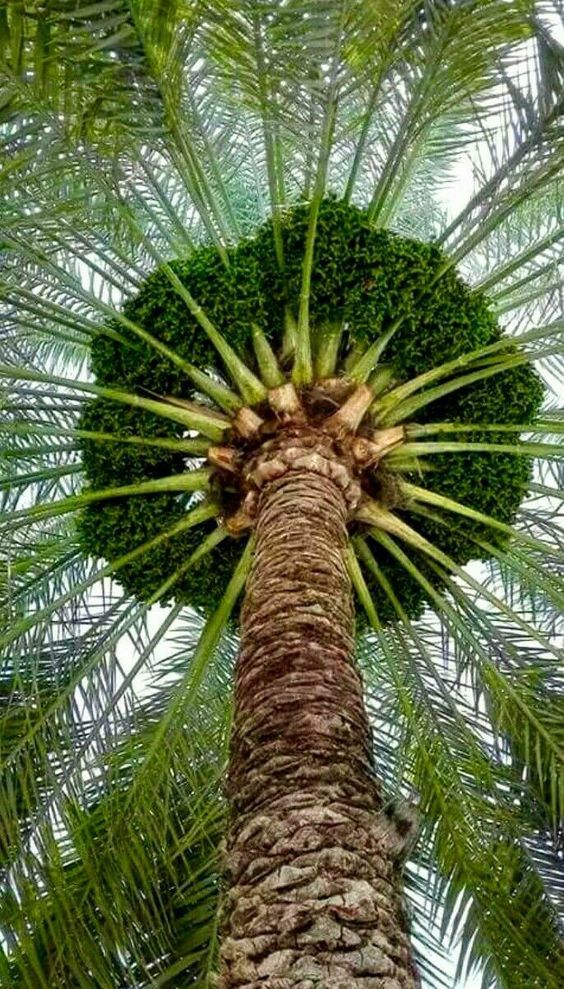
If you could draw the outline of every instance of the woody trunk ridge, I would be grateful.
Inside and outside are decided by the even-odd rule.
[[[347,484],[329,436],[313,453],[307,429],[302,439],[287,437],[259,472],[255,555],[242,613],[242,648],[237,662],[229,787],[231,822],[227,848],[227,889],[224,900],[219,987],[227,989],[409,989],[418,985],[405,935],[394,857],[394,837],[382,801],[372,762],[370,730],[363,702],[361,678],[353,662],[354,610],[346,564],[347,522],[354,485]],[[284,471],[279,464],[291,460]]]

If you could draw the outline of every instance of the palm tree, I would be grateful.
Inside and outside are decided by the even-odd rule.
[[[3,987],[219,986],[223,989],[406,989],[445,985],[476,968],[484,986],[549,989],[563,985],[561,840],[564,797],[564,693],[558,638],[563,603],[560,448],[563,420],[555,395],[562,368],[561,280],[564,54],[553,33],[555,6],[519,0],[407,0],[393,4],[355,0],[9,1],[1,11],[2,381],[2,613],[0,849]],[[463,164],[454,208],[445,195]],[[448,945],[456,945],[457,973],[449,968]]]

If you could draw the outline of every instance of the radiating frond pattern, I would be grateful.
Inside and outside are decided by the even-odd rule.
[[[0,11],[0,500],[0,760],[1,983],[7,987],[211,986],[216,967],[225,806],[221,782],[227,758],[232,663],[237,649],[237,610],[253,544],[228,534],[204,461],[210,442],[221,444],[225,417],[291,378],[298,388],[342,370],[375,387],[380,429],[407,425],[403,445],[388,451],[381,462],[403,487],[397,503],[356,524],[351,567],[358,603],[358,650],[373,727],[376,760],[390,802],[416,801],[422,826],[405,871],[411,925],[424,987],[449,986],[475,969],[486,987],[553,989],[562,984],[564,761],[562,462],[564,51],[557,39],[558,4],[466,0],[319,0],[104,0],[91,4],[65,0],[8,1]],[[474,356],[463,372],[478,374],[474,406],[459,418],[455,399],[429,393],[457,376],[416,380],[438,363],[433,354],[393,378],[394,338],[365,349],[404,316],[399,302],[373,337],[354,341],[348,311],[333,325],[320,318],[317,260],[325,246],[327,203],[365,210],[374,235],[429,243],[442,262],[424,275],[412,325],[425,292],[459,275],[487,299],[487,313],[544,381],[544,408],[484,422],[479,398],[504,397],[504,373],[487,377],[504,350]],[[476,507],[433,483],[442,465],[482,456],[498,468],[520,461],[526,499],[502,518],[493,502]],[[261,337],[250,324],[262,314],[243,298],[239,317],[211,291],[230,284],[233,304],[243,280],[237,251],[269,229],[268,290],[277,303],[276,327]],[[98,546],[98,515],[84,540],[85,482],[112,469],[118,486],[166,485],[105,501],[111,516],[104,559],[85,556],[84,545]],[[113,360],[133,338],[130,381],[100,375],[95,363]],[[185,349],[166,335],[166,306],[192,336]],[[142,533],[127,515],[137,496],[153,506]],[[168,374],[140,383],[134,376],[146,355]],[[192,609],[175,592],[205,573]],[[398,572],[419,600],[416,619],[398,590]],[[474,541],[463,561],[450,550],[453,533]],[[293,252],[288,227],[301,215],[300,250]],[[128,593],[140,574],[150,587],[141,601]],[[159,278],[167,301],[142,304]],[[209,269],[218,277],[200,310]]]

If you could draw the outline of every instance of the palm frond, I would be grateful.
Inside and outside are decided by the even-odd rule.
[[[468,970],[479,970],[484,986],[556,989],[564,979],[558,954],[564,899],[561,866],[563,779],[561,626],[563,541],[558,519],[564,488],[560,457],[561,411],[548,405],[534,425],[433,423],[433,399],[504,370],[506,361],[534,362],[556,396],[562,379],[562,199],[564,58],[549,23],[558,5],[485,0],[457,3],[276,0],[33,2],[10,0],[0,10],[1,404],[0,415],[2,546],[0,557],[0,757],[5,768],[0,796],[1,982],[8,987],[211,985],[216,961],[218,892],[225,810],[220,783],[226,758],[230,708],[227,696],[237,638],[228,620],[245,579],[251,547],[247,546],[219,612],[206,625],[199,613],[156,605],[197,557],[224,543],[225,529],[214,524],[145,605],[138,604],[109,579],[186,527],[217,518],[219,507],[209,501],[105,566],[83,557],[77,541],[75,511],[86,502],[77,487],[84,440],[101,450],[167,450],[195,470],[163,484],[206,484],[197,459],[225,436],[227,411],[262,402],[294,372],[299,382],[335,374],[349,327],[340,319],[321,328],[310,325],[309,301],[321,197],[327,193],[369,207],[374,224],[446,245],[449,269],[456,262],[471,285],[486,292],[507,333],[505,340],[429,376],[394,383],[385,351],[405,315],[400,312],[369,350],[351,352],[345,375],[373,390],[372,413],[405,424],[406,443],[381,464],[402,469],[413,528],[398,510],[349,556],[349,571],[373,629],[358,634],[378,767],[390,799],[418,797],[424,824],[404,878],[424,986],[450,986]],[[175,273],[173,259],[191,257],[205,243],[228,270],[233,248],[270,218],[276,264],[287,281],[285,211],[304,201],[309,215],[299,308],[281,298],[284,343],[279,349],[259,324],[249,327],[255,355],[240,353]],[[511,525],[468,510],[454,498],[432,502],[432,466],[437,454],[471,452],[536,457],[529,497]],[[189,378],[198,401],[94,385],[88,363],[92,341],[102,335],[116,343],[148,346]],[[201,369],[123,311],[157,265],[223,364]],[[120,434],[82,428],[79,419],[91,396],[158,417],[177,431],[149,439],[140,427]],[[475,553],[490,563],[459,566],[414,530],[432,514],[435,525],[455,529],[469,516],[483,525]],[[392,555],[424,591],[435,612],[409,622],[386,577],[385,562]],[[397,623],[381,625],[368,584],[370,565]],[[122,495],[154,489],[152,480],[124,477]],[[431,486],[421,495],[416,467]]]

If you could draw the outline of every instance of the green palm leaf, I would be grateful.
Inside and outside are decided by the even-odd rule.
[[[239,600],[253,559],[253,500],[245,497],[257,450],[289,421],[322,423],[344,444],[349,433],[364,441],[363,500],[349,519],[348,571],[357,597],[357,645],[385,809],[417,799],[421,829],[406,866],[400,863],[415,953],[424,987],[452,986],[473,970],[488,988],[557,989],[562,983],[564,752],[561,623],[563,598],[561,529],[562,209],[564,54],[554,33],[558,4],[501,0],[369,2],[358,0],[219,0],[9,1],[0,9],[0,505],[0,873],[1,983],[7,987],[213,986],[218,967],[227,807],[222,783],[228,758],[233,664],[239,645]],[[444,355],[437,342],[448,305],[454,308]],[[395,427],[394,444],[374,450]]]

